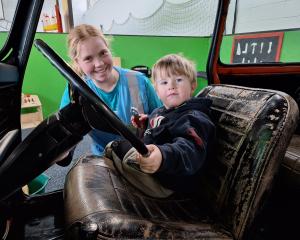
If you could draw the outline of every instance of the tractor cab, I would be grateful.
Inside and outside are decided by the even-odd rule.
[[[275,61],[262,61],[252,56],[250,52],[261,48],[264,54],[269,51],[262,48],[262,42],[267,45],[264,41],[253,40],[253,36],[224,36],[230,0],[220,0],[218,6],[206,71],[208,85],[196,95],[211,99],[213,103],[211,109],[217,130],[216,157],[207,165],[201,181],[201,196],[190,196],[176,195],[163,199],[152,198],[142,193],[123,178],[110,159],[88,155],[81,156],[67,174],[64,189],[35,195],[27,195],[20,189],[55,163],[70,161],[72,150],[92,128],[103,130],[119,134],[129,141],[141,154],[147,154],[147,149],[144,144],[106,105],[85,83],[47,42],[34,38],[43,2],[38,0],[19,0],[10,31],[0,53],[0,183],[0,232],[2,239],[220,239],[258,239],[295,238],[297,231],[296,222],[289,221],[290,217],[281,212],[274,219],[274,211],[278,212],[278,204],[285,200],[284,205],[292,215],[299,213],[298,201],[293,201],[299,190],[299,178],[296,169],[299,159],[297,138],[299,134],[299,92],[300,62],[281,62],[275,52]],[[29,54],[33,45],[65,79],[73,91],[73,101],[41,122],[25,139],[21,139],[21,126],[20,121],[22,84]],[[270,36],[277,47],[285,43],[281,40],[283,33],[262,33],[259,37],[266,39]],[[246,52],[244,38],[253,47]],[[230,54],[226,50],[232,44]],[[245,58],[251,56],[251,61]]]

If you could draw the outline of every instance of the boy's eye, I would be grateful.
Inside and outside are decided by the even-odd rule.
[[[160,81],[161,86],[162,85],[166,85],[167,83],[167,81]]]
[[[177,78],[176,80],[177,84],[178,82],[182,82],[184,80],[181,78]]]

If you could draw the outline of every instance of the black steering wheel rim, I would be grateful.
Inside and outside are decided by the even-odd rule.
[[[140,154],[144,155],[148,155],[148,150],[145,145],[118,117],[90,88],[82,79],[78,74],[76,74],[72,68],[51,48],[43,41],[40,39],[36,39],[34,42],[35,47],[47,58],[50,62],[66,79],[70,83],[72,87],[78,91],[79,95],[83,96],[91,105],[97,114],[103,118],[108,125],[131,143],[131,144]]]

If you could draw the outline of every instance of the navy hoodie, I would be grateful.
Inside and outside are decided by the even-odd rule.
[[[168,188],[180,193],[191,194],[199,193],[201,190],[198,185],[204,163],[210,159],[215,140],[215,126],[210,117],[210,112],[211,100],[204,98],[192,98],[176,108],[168,109],[162,107],[155,110],[149,117],[149,121],[148,128],[145,132],[144,139],[145,144],[155,144],[160,150],[162,154],[162,163],[158,171],[153,174],[164,187]]]

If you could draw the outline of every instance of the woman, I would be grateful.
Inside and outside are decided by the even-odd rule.
[[[162,105],[149,79],[141,73],[114,66],[111,53],[108,42],[101,31],[92,25],[82,24],[72,29],[68,36],[68,41],[69,55],[72,61],[72,65],[75,71],[84,79],[87,84],[118,116],[125,124],[131,124],[131,108],[141,104],[141,109],[145,114],[149,114],[156,108]],[[107,143],[121,137],[97,130],[92,130],[90,134],[93,141],[92,146],[92,153],[101,156]],[[68,88],[66,88],[62,98],[60,108],[66,106],[70,101]]]

